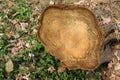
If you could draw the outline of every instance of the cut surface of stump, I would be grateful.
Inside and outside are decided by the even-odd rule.
[[[81,7],[77,5],[53,5],[46,8],[41,15],[40,19],[39,20],[40,24],[38,32],[38,35],[40,40],[44,46],[52,56],[56,56],[55,57],[60,60],[61,66],[60,68],[64,70],[64,68],[68,68],[69,70],[80,69],[89,70],[93,70],[98,67],[98,66],[100,63],[100,52],[101,46],[103,42],[104,41],[102,36],[103,36],[102,30],[99,28],[95,15],[89,10],[85,8]]]

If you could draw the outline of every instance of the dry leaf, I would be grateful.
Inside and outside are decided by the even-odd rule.
[[[8,72],[8,73],[12,71],[13,71],[13,67],[14,67],[13,63],[11,59],[10,59],[6,62],[5,67],[6,72]]]
[[[35,56],[33,53],[29,53],[29,57],[31,57],[31,58]]]
[[[19,42],[15,45],[20,46],[25,46],[25,41],[24,43],[23,39],[19,39]]]
[[[114,70],[119,70],[120,69],[120,65],[119,61],[116,65],[115,63]]]
[[[51,73],[56,69],[52,66],[48,68],[48,71]]]
[[[20,35],[19,34],[15,34],[14,37],[15,39],[20,37]]]
[[[90,4],[93,9],[96,5],[96,3],[92,3],[94,2],[90,3]]]
[[[32,46],[28,43],[25,43],[25,45],[28,49],[29,48]]]
[[[52,5],[56,3],[55,2],[51,0],[51,1],[48,3]]]
[[[74,2],[74,4],[84,4],[85,2],[85,0],[81,0],[77,2]]]
[[[20,13],[17,12],[12,15],[14,17]]]
[[[111,74],[109,78],[115,78],[115,75],[113,74]]]
[[[12,35],[11,33],[6,33],[7,38],[10,39]]]
[[[102,2],[104,3],[108,3],[110,1],[108,0],[91,0],[91,2],[98,3],[98,4]]]
[[[114,19],[116,22],[118,27],[120,27],[120,20],[118,20],[114,18]]]
[[[28,23],[20,23],[22,31],[23,30],[25,30],[28,25]]]
[[[21,26],[19,24],[15,24],[15,27],[17,31],[21,30]]]
[[[5,34],[2,33],[0,33],[0,37],[1,37]]]
[[[102,16],[101,17],[103,20],[103,24],[108,24],[111,20],[111,18],[110,17],[106,18]]]
[[[15,80],[29,80],[29,75],[31,74],[26,75],[18,74],[17,79]]]
[[[117,77],[116,75],[115,80],[120,80],[120,77],[118,75]]]
[[[116,75],[120,76],[120,69],[115,71],[114,71]]]
[[[33,34],[36,34],[37,32],[37,30],[35,29],[33,29]]]
[[[114,54],[119,62],[120,58],[120,57],[118,52],[117,50]],[[118,48],[119,50],[119,45]],[[116,47],[117,49],[117,46]]]
[[[12,54],[17,55],[19,50],[18,48],[14,47],[11,49],[11,53],[14,53]]]
[[[113,64],[112,61],[108,64],[108,68],[112,68]]]
[[[36,42],[34,39],[32,42],[32,44],[33,46]]]
[[[32,18],[31,16],[30,21],[33,22],[34,20],[33,16]]]
[[[19,20],[16,19],[12,20],[13,25],[14,24],[17,24],[19,22],[17,21]]]

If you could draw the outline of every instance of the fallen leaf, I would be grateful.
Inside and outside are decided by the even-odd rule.
[[[7,14],[8,14],[10,10],[8,9],[3,9],[3,12]]]
[[[36,70],[36,66],[35,66],[32,64],[30,64],[29,71],[31,72],[32,70],[32,72]]]
[[[5,34],[1,33],[0,32],[0,36],[3,36]]]
[[[115,79],[116,80],[120,80],[120,76],[116,76]]]
[[[110,17],[106,18],[102,16],[100,17],[104,20],[103,21],[102,20],[103,24],[109,24],[107,23],[111,22],[111,18]]]
[[[25,46],[25,41],[24,43],[23,39],[19,39],[18,44],[17,42],[17,46]]]
[[[18,34],[16,34],[14,35],[15,39],[20,37],[20,35]]]
[[[120,20],[118,20],[114,18],[114,19],[116,22],[118,27],[120,27]]]
[[[109,78],[115,78],[115,75],[112,73]]]
[[[12,35],[11,33],[6,33],[7,38],[10,39]]]
[[[16,20],[15,18],[12,22],[13,24],[17,24],[18,22],[17,18]]]
[[[34,20],[33,16],[32,18],[31,16],[30,21],[33,22]]]
[[[92,9],[93,8],[98,4],[92,2],[90,4]]]
[[[115,71],[114,71],[117,76],[120,76],[120,69]]]
[[[17,55],[19,50],[19,49],[14,47],[11,49],[11,53],[14,53],[12,54]]]
[[[117,50],[114,54],[119,62],[120,58],[120,57],[118,52]],[[116,46],[116,48],[117,48],[117,47]],[[118,49],[119,49],[119,48],[118,47]]]
[[[28,76],[24,76],[22,77],[23,79],[21,80],[29,80]]]
[[[120,63],[119,62],[114,65],[114,70],[120,70]]]
[[[74,4],[85,4],[85,0],[81,0],[77,2],[74,2]]]
[[[53,5],[54,3],[55,5],[55,2],[51,0],[50,0],[49,4]]]
[[[20,31],[21,30],[21,26],[19,24],[15,24],[15,27],[17,31]]]
[[[36,42],[34,39],[32,42],[32,44],[33,46]]]
[[[13,63],[11,59],[10,59],[6,62],[5,67],[6,72],[8,72],[8,73],[12,71],[13,71],[13,67],[14,67]]]
[[[37,29],[33,29],[33,34],[36,34],[38,30]]]
[[[21,23],[20,23],[22,31],[23,30],[25,30],[28,25],[28,23],[23,23],[25,22]]]
[[[52,66],[48,68],[48,71],[51,73],[56,69]]]
[[[12,15],[13,17],[19,14],[17,11],[16,13],[15,13]]]
[[[112,61],[108,64],[108,68],[112,68],[113,64]]]
[[[103,2],[104,3],[108,3],[110,1],[108,0],[90,0],[90,1],[98,4]]]
[[[35,56],[33,53],[29,53],[29,57],[31,57],[31,58]]]
[[[25,45],[28,49],[29,48],[32,46],[28,43],[25,43]]]
[[[17,79],[15,80],[29,80],[29,75],[31,74],[26,75],[18,74]]]

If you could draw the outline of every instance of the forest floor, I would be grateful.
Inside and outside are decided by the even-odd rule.
[[[117,28],[120,27],[120,1],[118,0],[91,0],[52,0],[54,1],[48,0],[0,0],[0,80],[99,80],[106,79],[105,76],[107,67],[103,65],[98,68],[97,70],[93,71],[76,70],[70,71],[66,70],[62,73],[57,73],[58,66],[60,65],[58,60],[50,55],[38,40],[37,35],[38,19],[43,9],[47,6],[55,4],[74,4],[83,6],[90,9],[96,16],[98,20],[100,26],[104,29],[106,33],[111,29]],[[116,80],[112,78],[117,76],[113,74],[109,76],[108,77],[112,80]]]

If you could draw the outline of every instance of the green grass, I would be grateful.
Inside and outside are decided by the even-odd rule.
[[[72,71],[66,70],[62,73],[58,74],[57,71],[59,65],[60,65],[58,60],[50,55],[45,49],[39,41],[38,42],[37,34],[31,33],[33,32],[33,28],[37,26],[37,17],[41,14],[39,14],[41,11],[42,10],[36,11],[36,15],[33,15],[33,12],[34,8],[32,5],[28,5],[27,2],[30,0],[2,0],[0,3],[0,5],[4,5],[0,7],[0,22],[5,24],[0,24],[0,80],[15,80],[18,76],[19,75],[28,75],[29,80],[97,80],[95,79],[99,80],[101,78],[101,74],[98,72],[102,69],[100,68],[95,71],[74,70]],[[18,44],[21,39],[22,39],[23,42],[28,43],[29,43],[30,47],[23,47],[18,53],[17,51],[17,55],[13,55],[13,54],[11,51],[11,49],[15,47],[17,48],[20,47],[13,44],[13,43]],[[21,22],[28,23],[29,25],[30,26],[25,29],[27,30],[16,30],[15,25],[17,24],[13,24],[10,20],[15,20],[17,19],[19,21],[16,23],[20,25]],[[5,69],[5,65],[9,58],[10,59],[11,59],[13,63],[14,66],[13,71],[9,72],[8,73]],[[51,74],[48,70],[48,68],[52,66],[54,66],[56,70],[52,73]],[[15,4],[17,6],[12,8],[11,8],[5,4],[11,4],[7,1],[9,1]],[[45,5],[40,3],[38,6],[38,8],[43,9],[45,8]],[[19,38],[15,38],[14,35],[15,34],[19,34],[20,36]],[[34,21],[32,22],[30,21],[30,17],[34,17]],[[6,14],[3,10],[9,9],[9,12],[7,13]],[[29,52],[35,55],[32,57],[29,56]],[[67,0],[66,4],[72,3],[70,2],[70,0]],[[12,32],[13,30],[14,34],[9,34],[11,30]],[[12,43],[11,44],[11,41],[16,41]],[[58,0],[58,3],[62,3]],[[13,15],[16,13],[17,13],[15,16]],[[34,44],[31,42],[34,41]],[[8,33],[9,35],[6,34]],[[94,75],[92,74],[95,73]],[[6,16],[8,17],[5,17]]]

